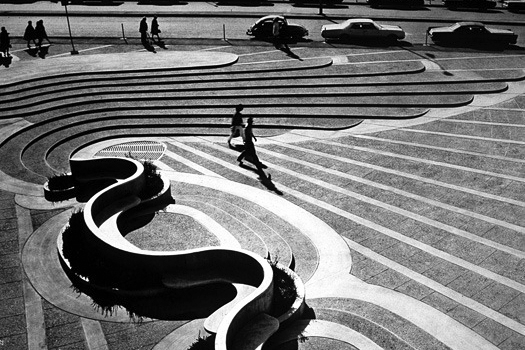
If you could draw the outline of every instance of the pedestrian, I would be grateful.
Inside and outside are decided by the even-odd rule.
[[[161,40],[159,34],[161,31],[159,28],[158,20],[156,19],[159,17],[155,16],[154,17],[151,24],[151,36],[152,40],[154,40],[154,36],[158,36],[157,37],[159,43]]]
[[[38,41],[38,47],[41,47],[44,38],[50,45],[51,43],[46,32],[46,30],[43,24],[43,20],[39,20],[36,22],[35,31],[35,37]]]
[[[2,52],[3,56],[6,57],[10,57],[9,49],[11,48],[10,40],[9,35],[5,27],[1,27],[0,32],[0,52]]]
[[[262,179],[265,174],[263,169],[267,167],[259,161],[255,148],[254,141],[257,141],[257,139],[253,133],[253,118],[249,117],[247,120],[247,125],[244,131],[244,142],[245,148],[243,152],[238,156],[237,161],[239,162],[239,166],[243,164],[243,158],[255,165]]]
[[[150,45],[148,39],[148,26],[146,17],[143,17],[141,21],[140,20],[139,31],[141,35],[141,43],[144,45],[142,46],[149,47]]]
[[[287,32],[287,22],[285,18],[280,16],[276,16],[273,20],[272,25],[272,34],[275,46],[279,49],[283,49],[283,47],[286,51],[290,51],[285,37]]]
[[[237,107],[236,105],[236,110],[231,120],[231,133],[227,141],[229,147],[232,147],[231,142],[232,138],[241,136],[244,142],[245,138],[243,118],[243,117],[241,113],[243,109],[243,107],[240,103]]]
[[[30,48],[31,48],[30,43],[30,41],[33,41],[34,45],[37,46],[37,44],[35,40],[36,39],[35,30],[35,29],[32,24],[32,21],[28,21],[28,24],[25,30],[24,34],[23,39],[27,41],[27,47]]]

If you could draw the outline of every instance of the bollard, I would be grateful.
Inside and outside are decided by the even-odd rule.
[[[226,40],[225,29],[225,24],[223,24],[223,40],[227,41]]]

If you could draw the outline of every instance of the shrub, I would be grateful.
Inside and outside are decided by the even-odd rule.
[[[274,304],[273,309],[272,316],[277,317],[287,312],[293,304],[298,296],[294,279],[287,271],[281,268],[277,265],[277,261],[268,260],[272,268],[274,276]]]
[[[49,177],[48,178],[48,186],[49,190],[54,191],[56,191],[68,189],[74,187],[74,180],[71,174],[63,173],[59,174],[54,174],[53,176]]]
[[[158,167],[150,161],[143,161],[145,180],[144,186],[139,194],[139,198],[143,200],[152,198],[158,195],[162,191],[164,184],[160,175],[158,171]]]
[[[214,335],[206,336],[201,337],[199,333],[199,336],[197,340],[187,349],[190,350],[214,350],[215,337]]]

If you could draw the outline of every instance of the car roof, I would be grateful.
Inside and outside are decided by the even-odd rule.
[[[280,18],[284,20],[284,16],[280,15],[268,15],[266,16],[265,16],[257,20],[257,22],[263,21],[268,19],[272,19],[278,17],[276,18]]]
[[[373,23],[375,22],[371,19],[365,18],[350,18],[352,19],[348,19],[346,22],[350,23],[359,22]]]
[[[475,25],[480,26],[484,26],[484,24],[480,22],[477,22],[469,21],[467,22],[458,22],[454,25],[463,26],[471,26]]]

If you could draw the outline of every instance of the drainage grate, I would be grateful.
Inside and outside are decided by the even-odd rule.
[[[111,146],[96,152],[95,157],[130,157],[141,160],[151,160],[151,161],[160,159],[166,149],[165,145],[159,142],[153,141],[135,141]]]

